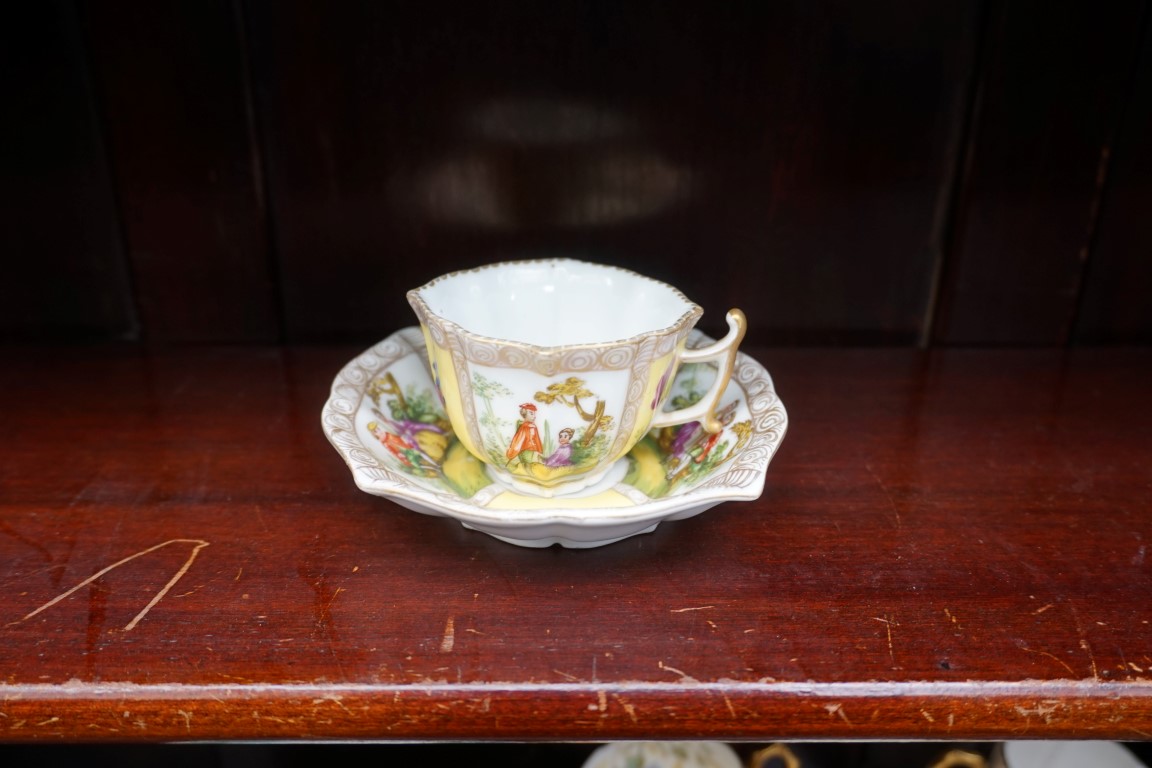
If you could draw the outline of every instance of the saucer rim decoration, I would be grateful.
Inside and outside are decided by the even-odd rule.
[[[358,488],[367,493],[385,497],[412,511],[452,518],[467,527],[519,546],[544,547],[556,544],[577,549],[600,546],[655,529],[660,522],[689,518],[725,501],[755,500],[762,494],[768,465],[787,431],[788,417],[766,369],[745,353],[739,353],[729,387],[737,387],[749,413],[751,430],[746,442],[733,452],[733,458],[687,489],[680,489],[654,499],[624,481],[610,486],[631,505],[598,507],[564,496],[547,499],[525,496],[520,508],[483,506],[501,492],[507,497],[508,489],[489,486],[469,498],[444,490],[435,490],[390,466],[361,437],[356,428],[357,417],[373,382],[407,357],[415,355],[430,387],[432,383],[420,327],[399,329],[347,363],[336,376],[320,416],[325,436],[345,461]],[[713,340],[694,329],[687,340],[690,348],[705,346]],[[631,453],[620,461],[631,461]]]

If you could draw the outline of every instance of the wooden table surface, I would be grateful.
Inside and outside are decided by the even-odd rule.
[[[7,349],[0,377],[0,740],[399,739],[827,738],[846,739],[1152,738],[1152,350],[748,350],[772,372],[791,423],[758,502],[730,504],[593,551],[519,548],[360,492],[320,430],[319,413],[335,373],[359,348],[237,348],[144,352],[134,348]]]

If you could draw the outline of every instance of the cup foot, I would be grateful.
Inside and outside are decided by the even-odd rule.
[[[653,532],[660,523],[653,523],[637,530],[632,530],[622,535],[602,538],[578,539],[561,536],[554,536],[535,539],[517,538],[496,533],[492,531],[477,527],[464,522],[462,524],[464,528],[485,533],[500,541],[518,546],[532,548],[546,548],[557,544],[570,549],[588,549],[604,546],[618,542],[634,536]]]
[[[628,458],[622,458],[605,468],[579,476],[557,485],[547,486],[526,480],[489,465],[487,469],[490,478],[496,483],[516,493],[544,498],[592,496],[610,488],[623,480],[628,470]]]

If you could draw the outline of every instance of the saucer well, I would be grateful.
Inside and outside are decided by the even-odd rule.
[[[722,502],[757,499],[763,491],[767,467],[787,431],[787,416],[767,371],[752,358],[739,353],[732,379],[721,401],[725,430],[711,437],[695,423],[651,431],[600,483],[572,496],[542,498],[518,493],[492,481],[484,465],[455,440],[429,369],[421,330],[412,326],[394,333],[346,364],[336,377],[320,418],[326,436],[348,465],[358,488],[417,512],[456,519],[465,526],[519,546],[590,548],[654,530],[659,523],[692,517]],[[717,374],[714,365],[690,364],[679,370],[668,398],[671,407],[681,407],[705,393]],[[706,335],[694,330],[687,344],[696,348],[712,342]]]

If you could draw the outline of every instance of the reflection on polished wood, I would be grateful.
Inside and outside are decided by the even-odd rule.
[[[772,373],[792,420],[760,501],[723,506],[614,545],[588,551],[522,549],[359,492],[320,430],[318,416],[332,378],[356,348],[235,348],[174,351],[8,349],[0,373],[0,670],[0,733],[5,740],[108,740],[360,738],[402,739],[825,738],[1145,738],[1152,735],[1152,525],[1147,384],[1152,378],[1152,351],[1036,351],[750,350]]]

